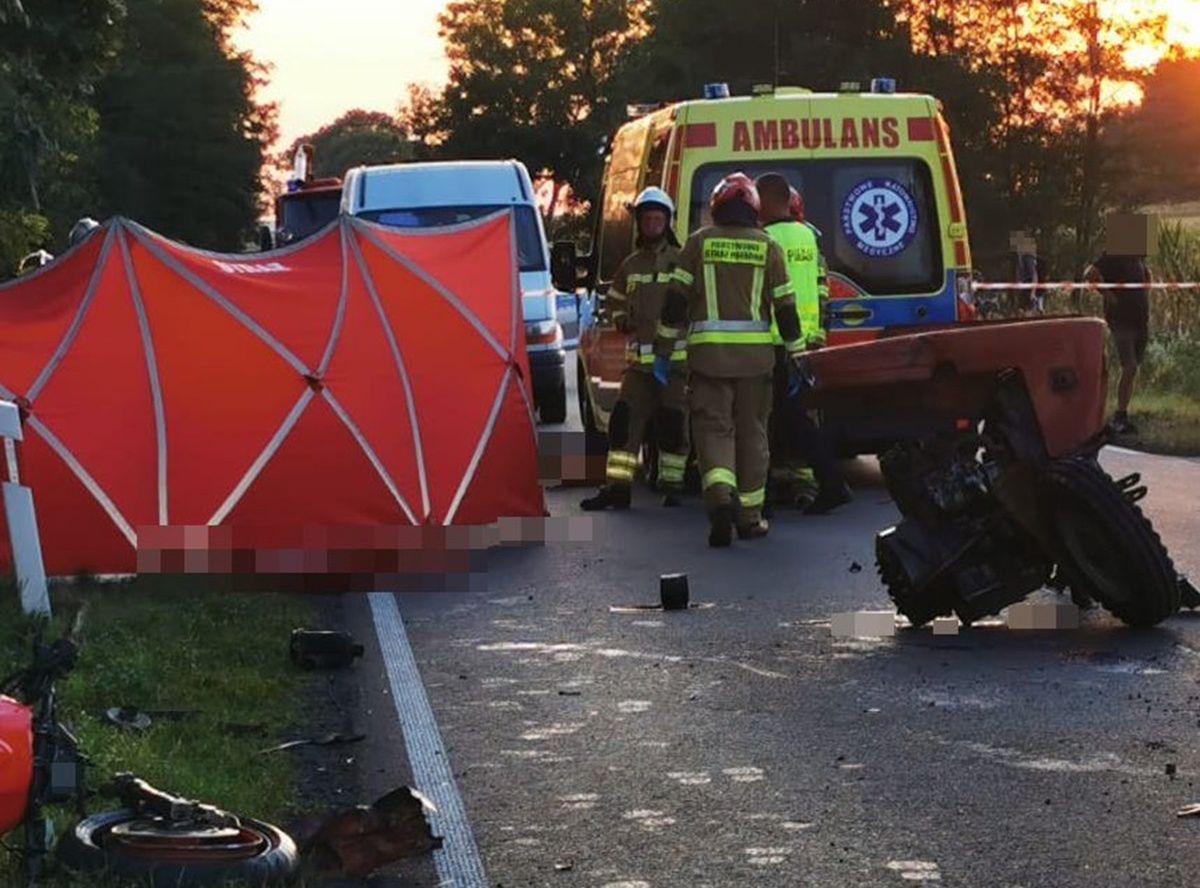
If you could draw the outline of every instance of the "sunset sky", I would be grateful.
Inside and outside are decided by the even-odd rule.
[[[284,144],[335,119],[341,112],[355,107],[394,112],[410,81],[436,86],[445,81],[446,64],[438,36],[436,18],[446,0],[259,0],[261,11],[252,17],[236,41],[272,67],[271,84],[262,97],[280,103],[281,140]],[[1170,38],[1200,48],[1200,0],[1105,0],[1110,10],[1149,5],[1170,15]],[[1139,59],[1153,60],[1142,54]]]
[[[272,65],[271,84],[261,97],[280,104],[281,143],[285,145],[335,119],[341,112],[357,107],[394,113],[410,81],[440,85],[446,78],[446,65],[437,31],[436,15],[445,7],[445,0],[259,0],[260,11],[248,20],[245,30],[235,38],[239,46],[252,52],[258,60]]]

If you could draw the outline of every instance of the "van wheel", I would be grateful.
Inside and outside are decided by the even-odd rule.
[[[539,400],[539,415],[544,424],[560,424],[566,421],[567,415],[567,406],[565,381],[560,381],[555,387],[547,390]]]

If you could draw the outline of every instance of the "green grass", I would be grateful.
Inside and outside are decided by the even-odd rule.
[[[119,771],[132,771],[162,789],[215,804],[239,814],[277,822],[294,812],[296,776],[288,754],[256,755],[256,751],[286,739],[301,722],[307,677],[286,658],[289,630],[304,623],[309,612],[303,600],[294,597],[213,592],[142,581],[136,584],[57,587],[52,592],[55,620],[49,631],[58,633],[80,604],[87,602],[78,668],[59,688],[63,720],[74,730],[94,765],[88,776],[95,787]],[[35,625],[20,615],[16,590],[0,585],[0,675],[7,675],[27,662]],[[146,733],[123,732],[102,721],[105,708],[125,704],[147,710],[198,710],[198,715],[178,719],[158,718]],[[16,860],[0,851],[0,884],[15,884]],[[228,725],[262,724],[263,736],[236,735]],[[97,797],[90,806],[94,811],[115,807],[112,801]],[[49,885],[94,885],[94,880],[74,881],[66,877]],[[65,812],[59,824],[71,821]]]
[[[1156,453],[1186,456],[1200,456],[1200,399],[1176,393],[1151,392],[1135,392],[1130,411],[1130,417],[1139,430],[1137,435],[1123,436],[1115,442],[1121,445]],[[1115,411],[1115,396],[1110,395],[1109,412]]]

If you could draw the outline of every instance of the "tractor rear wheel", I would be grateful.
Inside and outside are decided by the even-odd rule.
[[[1045,493],[1054,535],[1054,553],[1061,575],[1072,590],[1090,596],[1125,623],[1135,627],[1150,627],[1173,615],[1180,607],[1180,582],[1172,561],[1156,531],[1134,501],[1092,458],[1073,457],[1054,460],[1044,474]]]

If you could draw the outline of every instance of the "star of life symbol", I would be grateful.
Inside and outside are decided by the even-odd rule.
[[[896,255],[908,247],[916,233],[918,218],[915,202],[903,186],[891,179],[868,179],[858,185],[848,194],[843,206],[842,217],[843,232],[854,244],[859,251],[873,258],[884,258]]]

